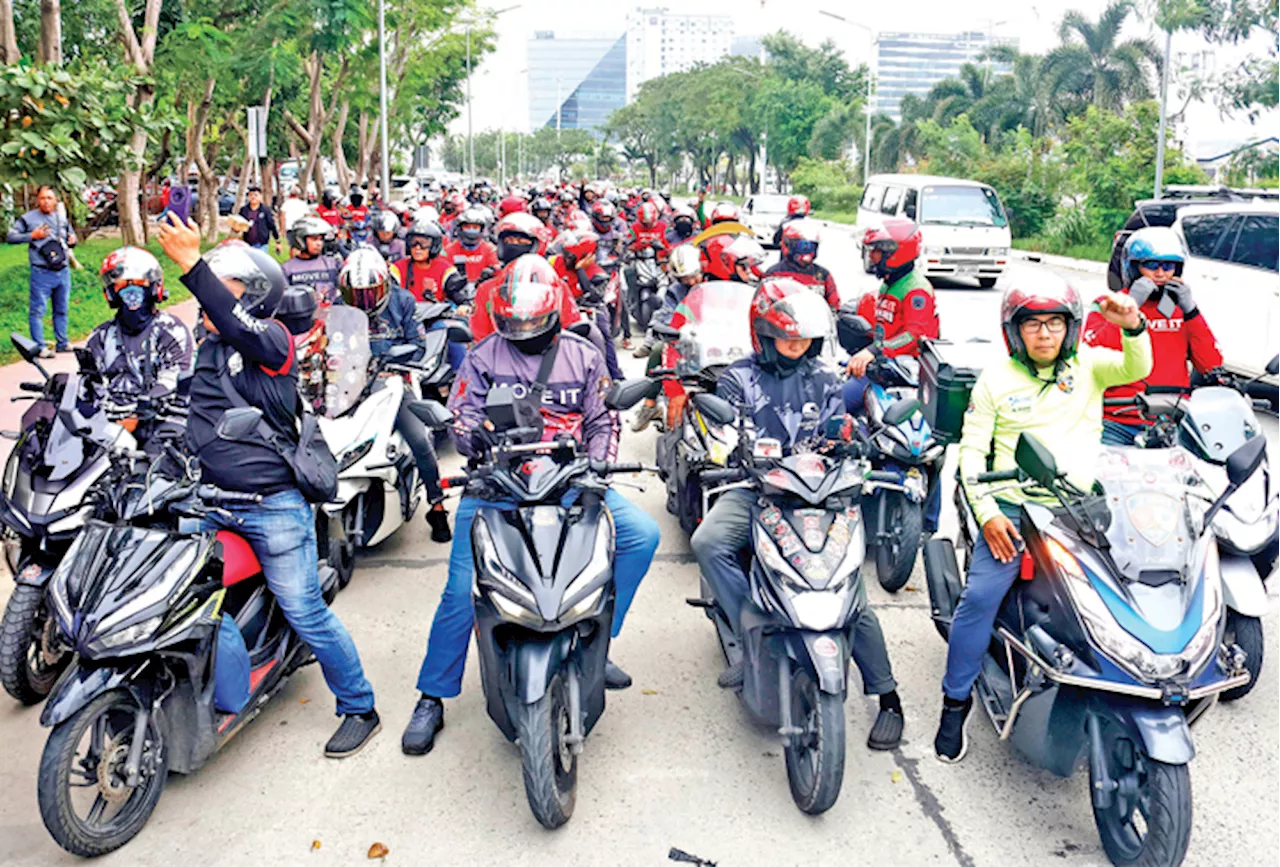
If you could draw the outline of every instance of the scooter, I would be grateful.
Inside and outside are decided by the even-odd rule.
[[[445,480],[448,487],[466,486],[467,495],[489,500],[476,513],[471,539],[476,566],[474,593],[477,644],[487,711],[504,735],[519,744],[526,793],[533,815],[546,828],[558,828],[570,819],[575,805],[579,754],[605,707],[605,671],[615,599],[613,579],[614,530],[603,498],[610,474],[648,470],[640,464],[615,464],[590,459],[570,436],[551,442],[536,442],[537,430],[522,426],[511,387],[497,386],[488,393],[485,410],[500,442],[467,476]],[[652,389],[648,380],[615,384],[605,401],[616,411],[633,405]]]
[[[666,276],[658,260],[655,246],[661,248],[661,241],[656,241],[651,245],[643,246],[635,254],[631,265],[620,269],[627,288],[625,298],[627,311],[638,324],[641,332],[649,328],[651,317],[662,305],[662,298],[667,281]]]
[[[845,765],[845,701],[853,631],[867,602],[861,572],[865,551],[865,532],[860,502],[865,483],[889,480],[887,475],[874,473],[865,457],[865,443],[844,451],[794,453],[784,457],[776,439],[754,437],[742,419],[738,421],[740,467],[706,471],[701,477],[711,496],[739,486],[759,493],[752,511],[748,599],[743,602],[738,633],[704,577],[700,578],[701,596],[687,603],[703,609],[714,625],[727,663],[744,662],[744,679],[738,694],[754,718],[776,729],[783,740],[786,769],[792,798],[801,811],[814,815],[827,811],[839,797]],[[700,392],[689,397],[704,414],[721,424],[730,424],[737,414],[727,400]],[[891,417],[914,409],[911,401],[890,410]]]
[[[1014,452],[1018,469],[983,473],[962,484],[991,484],[990,494],[1017,487],[1048,498],[1049,506],[1031,499],[1021,506],[1022,570],[1000,608],[974,693],[998,734],[1034,765],[1067,777],[1082,763],[1088,764],[1092,807],[1102,845],[1113,864],[1173,867],[1185,858],[1193,823],[1188,765],[1196,752],[1189,728],[1228,690],[1248,683],[1244,651],[1223,641],[1226,614],[1217,542],[1207,529],[1229,496],[1257,470],[1265,456],[1262,438],[1249,441],[1227,458],[1228,490],[1195,515],[1211,497],[1196,480],[1192,460],[1185,452],[1103,448],[1093,489],[1080,490],[1058,471],[1052,454],[1032,435],[1022,434]],[[924,558],[933,622],[946,638],[963,588],[952,541],[936,538],[926,545]],[[972,527],[972,515],[962,515],[962,527]]]
[[[59,626],[74,648],[76,661],[60,679],[43,710],[40,724],[51,729],[38,769],[38,803],[44,823],[59,846],[80,857],[97,857],[125,845],[143,829],[163,792],[169,772],[192,774],[257,716],[298,667],[311,660],[310,651],[291,629],[266,585],[259,563],[245,539],[230,531],[181,532],[175,519],[230,514],[222,506],[261,500],[258,494],[223,491],[191,479],[150,478],[129,523],[88,522],[49,583],[49,601]],[[250,666],[240,687],[248,696],[233,713],[215,706],[215,666],[226,664],[217,650],[228,628],[241,633]],[[257,408],[230,409],[219,425],[219,436],[253,429],[262,415]],[[337,579],[331,567],[320,566],[320,579],[325,598],[331,598]]]
[[[415,317],[426,331],[425,350],[419,359],[405,365],[411,372],[407,374],[412,393],[421,399],[434,401],[442,405],[447,403],[456,372],[448,365],[447,352],[449,342],[468,344],[473,340],[468,325],[452,316],[453,305],[446,302],[419,302]]]
[[[97,367],[92,355],[78,349],[79,371],[50,376],[38,360],[40,346],[22,335],[12,334],[10,339],[24,359],[38,370],[45,381],[20,383],[21,390],[31,393],[34,402],[22,418],[22,432],[3,432],[4,437],[17,440],[5,467],[0,494],[0,514],[7,564],[16,582],[0,623],[0,682],[11,696],[29,706],[44,700],[73,655],[59,634],[46,606],[45,591],[49,580],[74,539],[97,509],[96,487],[110,473],[112,449],[136,449],[136,440],[125,428],[108,420],[105,413],[94,408]]]

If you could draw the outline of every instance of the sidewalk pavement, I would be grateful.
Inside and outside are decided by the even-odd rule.
[[[1108,263],[1077,259],[1031,251],[1013,249],[1010,254],[1014,258],[1035,263],[1074,270],[1097,276],[1106,276],[1108,269]]]
[[[0,367],[0,430],[20,431],[22,417],[30,405],[29,401],[11,401],[12,397],[28,393],[20,391],[19,383],[29,381],[40,381],[40,374],[24,359]],[[198,304],[194,298],[166,307],[165,311],[175,316],[190,327],[194,327],[198,313]],[[59,353],[53,359],[41,360],[41,364],[50,375],[60,372],[73,372],[76,368],[76,359],[73,353]],[[13,440],[0,438],[0,467],[6,459],[13,446]],[[82,347],[85,341],[81,340],[72,345]]]

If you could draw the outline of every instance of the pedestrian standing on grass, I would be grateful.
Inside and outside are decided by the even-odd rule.
[[[281,250],[280,234],[277,228],[275,216],[270,206],[264,203],[260,186],[254,185],[248,188],[247,203],[240,209],[240,215],[250,224],[244,235],[245,242],[258,249],[265,249],[273,237],[276,241],[277,253]]]
[[[58,196],[51,186],[43,185],[37,190],[37,208],[26,213],[18,219],[7,234],[8,244],[28,244],[30,271],[29,294],[29,328],[31,338],[42,347],[41,357],[52,358],[54,353],[44,344],[43,317],[51,299],[57,352],[69,352],[71,348],[68,333],[68,314],[71,285],[70,268],[70,248],[79,241],[65,214],[58,209]]]

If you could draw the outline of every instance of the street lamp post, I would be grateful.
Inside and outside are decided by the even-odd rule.
[[[385,13],[385,0],[379,0],[378,5],[380,100],[381,121],[380,125],[381,143],[381,197],[384,204],[389,203],[390,189],[388,126],[388,110],[386,64]]]
[[[475,161],[473,131],[471,80],[472,65],[471,60],[471,30],[474,22],[469,20],[465,22],[466,44],[466,80],[467,126],[467,143],[469,183],[474,184],[475,180]],[[521,4],[516,4],[511,6],[486,13],[489,19],[495,18],[504,13],[520,8]]]
[[[851,27],[857,28],[866,32],[868,41],[867,46],[867,62],[868,70],[864,111],[865,120],[863,158],[863,183],[865,188],[869,177],[869,169],[872,139],[871,126],[871,121],[873,109],[873,76],[871,70],[872,51],[875,43],[875,36],[872,30],[865,25],[855,22],[835,13],[825,10],[819,10],[819,14],[839,21]]]
[[[1159,125],[1153,198],[1158,199],[1162,198],[1164,163],[1167,128],[1167,101],[1170,75],[1171,55],[1171,30],[1166,30],[1166,36],[1163,61]]]

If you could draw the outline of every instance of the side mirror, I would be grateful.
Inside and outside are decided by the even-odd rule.
[[[904,398],[894,402],[886,409],[882,418],[882,423],[887,427],[895,427],[913,416],[921,407],[920,401],[913,398]]]
[[[1226,463],[1226,468],[1228,479],[1233,486],[1239,487],[1255,472],[1265,458],[1266,450],[1266,442],[1264,436],[1256,436],[1247,441],[1228,456]]]
[[[1045,487],[1050,486],[1059,476],[1055,460],[1051,452],[1033,435],[1022,433],[1015,448],[1015,460],[1018,467],[1037,483]]]
[[[408,403],[409,411],[428,427],[434,429],[443,429],[449,426],[453,420],[453,413],[440,404],[432,401],[413,400]]]
[[[219,438],[225,440],[238,441],[244,439],[254,432],[263,417],[262,411],[256,407],[237,407],[225,411],[216,428],[216,433]]]
[[[656,337],[664,341],[675,341],[679,339],[680,335],[680,330],[669,325],[651,322],[650,327]]]
[[[28,362],[34,362],[38,357],[40,353],[40,346],[34,341],[29,338],[15,332],[11,332],[10,337],[12,343],[24,360]]]
[[[726,400],[714,394],[702,392],[692,394],[690,399],[701,414],[714,423],[720,425],[732,424],[736,417],[736,413],[732,405]]]
[[[873,330],[871,324],[863,317],[857,314],[849,315],[841,313],[840,318],[841,323],[857,333],[869,334]]]
[[[437,302],[417,302],[414,317],[416,321],[421,322],[433,321],[442,317],[449,311],[450,307],[448,303],[435,301]]]
[[[605,402],[608,407],[615,410],[623,410],[631,408],[644,399],[656,398],[661,389],[660,383],[641,377],[614,383],[605,398]]]
[[[1280,356],[1274,356],[1268,363],[1265,369],[1268,374],[1274,376],[1280,373]]]
[[[917,215],[917,208],[913,205],[907,205],[904,209],[904,216],[909,219],[915,220]]]
[[[452,323],[447,326],[447,337],[450,342],[459,343],[471,343],[473,340],[473,334],[468,326],[460,323]]]
[[[82,348],[77,348],[73,351],[77,359],[79,370],[82,374],[90,376],[96,376],[100,374],[97,359],[89,350]]]

